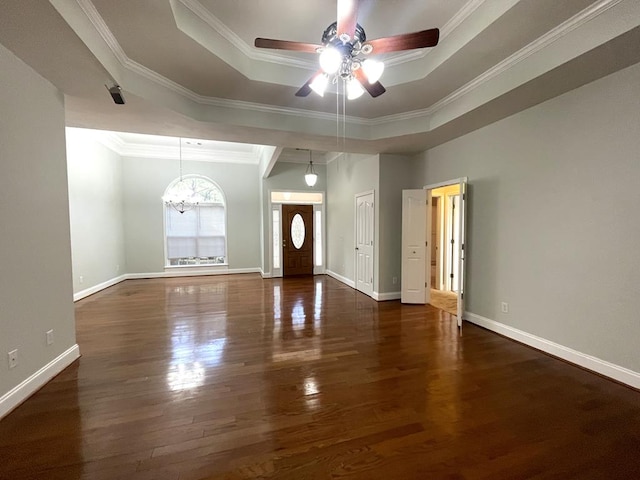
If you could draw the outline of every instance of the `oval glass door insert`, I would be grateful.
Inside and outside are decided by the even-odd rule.
[[[303,218],[300,214],[296,214],[293,218],[291,225],[291,239],[295,248],[300,249],[304,243],[305,237],[305,227]]]

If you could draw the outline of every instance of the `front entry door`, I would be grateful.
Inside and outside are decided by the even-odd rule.
[[[314,236],[313,227],[313,205],[286,205],[282,205],[283,227],[282,237],[283,239],[283,276],[302,275],[313,275],[314,264],[313,257],[313,240]]]

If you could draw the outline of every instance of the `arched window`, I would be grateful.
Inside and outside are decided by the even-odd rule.
[[[163,197],[165,206],[165,228],[166,264],[170,266],[187,265],[227,264],[226,241],[226,204],[224,194],[220,187],[211,180],[200,176],[184,176],[182,180],[177,179],[168,186]],[[188,199],[187,204],[180,207],[178,199]]]

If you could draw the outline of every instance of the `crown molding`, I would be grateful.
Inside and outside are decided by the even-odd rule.
[[[223,37],[241,53],[252,60],[262,61],[276,64],[315,70],[317,66],[316,62],[306,61],[286,55],[258,50],[250,46],[220,20],[201,4],[199,0],[174,0],[181,3],[211,28]],[[476,10],[480,6],[487,0],[469,0],[440,30],[440,42],[445,38]],[[418,51],[406,52],[390,56],[384,61],[388,68],[423,58],[430,52],[431,48]]]
[[[439,44],[458,27],[482,5],[487,0],[469,0],[447,23],[440,28]],[[407,52],[390,57],[384,61],[386,66],[395,66],[412,61],[421,59],[427,56],[432,50],[432,48],[427,48],[419,50]]]
[[[440,41],[444,39],[457,28],[470,16],[487,0],[469,0],[440,30]]]
[[[122,157],[157,159],[176,160],[180,159],[180,147],[171,145],[161,145],[146,143],[138,143],[124,140],[118,132],[86,129],[77,129],[73,127],[66,127],[84,131],[86,135],[118,155]],[[258,165],[264,148],[262,145],[253,145],[250,151],[230,150],[226,149],[220,150],[209,148],[183,146],[182,151],[182,161],[191,161]]]
[[[623,1],[624,0],[600,0],[556,27],[450,94],[427,108],[369,119],[349,116],[344,119],[348,124],[367,126],[381,126],[398,122],[429,118],[433,114],[507,71],[524,60]],[[227,99],[202,96],[144,66],[128,58],[116,39],[90,0],[77,0],[83,11],[123,67],[198,104],[216,107],[279,115],[324,121],[335,121],[334,114]],[[444,37],[452,32],[479,7],[483,4],[485,0],[471,0],[442,28]],[[201,9],[207,10],[196,0],[176,0],[188,7],[198,4]]]
[[[122,139],[117,133],[113,132],[104,131],[98,130],[82,129],[78,129],[74,127],[66,127],[69,128],[73,128],[77,130],[82,130],[89,133],[86,133],[96,141],[113,152],[121,156],[122,156],[126,146],[125,142]]]
[[[181,3],[211,28],[223,37],[241,53],[252,60],[262,61],[312,70],[317,69],[317,63],[303,60],[289,56],[255,49],[255,48],[249,45],[206,8],[197,0],[174,0]]]
[[[130,60],[111,31],[91,0],[76,0],[78,4],[96,30],[120,63],[125,67]]]
[[[545,48],[577,28],[597,17],[624,0],[600,0],[572,17],[497,64],[446,97],[426,109],[406,113],[408,119],[417,116],[431,115],[441,109],[462,97],[501,74],[512,68],[522,61]],[[376,121],[387,121],[391,116],[379,117]]]

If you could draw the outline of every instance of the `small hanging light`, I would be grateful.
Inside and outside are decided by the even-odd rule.
[[[310,158],[309,165],[307,168],[305,175],[305,181],[308,186],[311,187],[315,186],[318,176],[316,172],[314,171],[312,159],[312,152],[313,151],[309,150],[309,156]]]
[[[179,156],[180,178],[179,182],[172,187],[171,192],[162,198],[166,206],[171,206],[177,211],[182,214],[186,211],[190,210],[195,207],[198,203],[194,198],[195,193],[192,187],[188,183],[183,181],[182,160],[182,138],[179,138]]]

